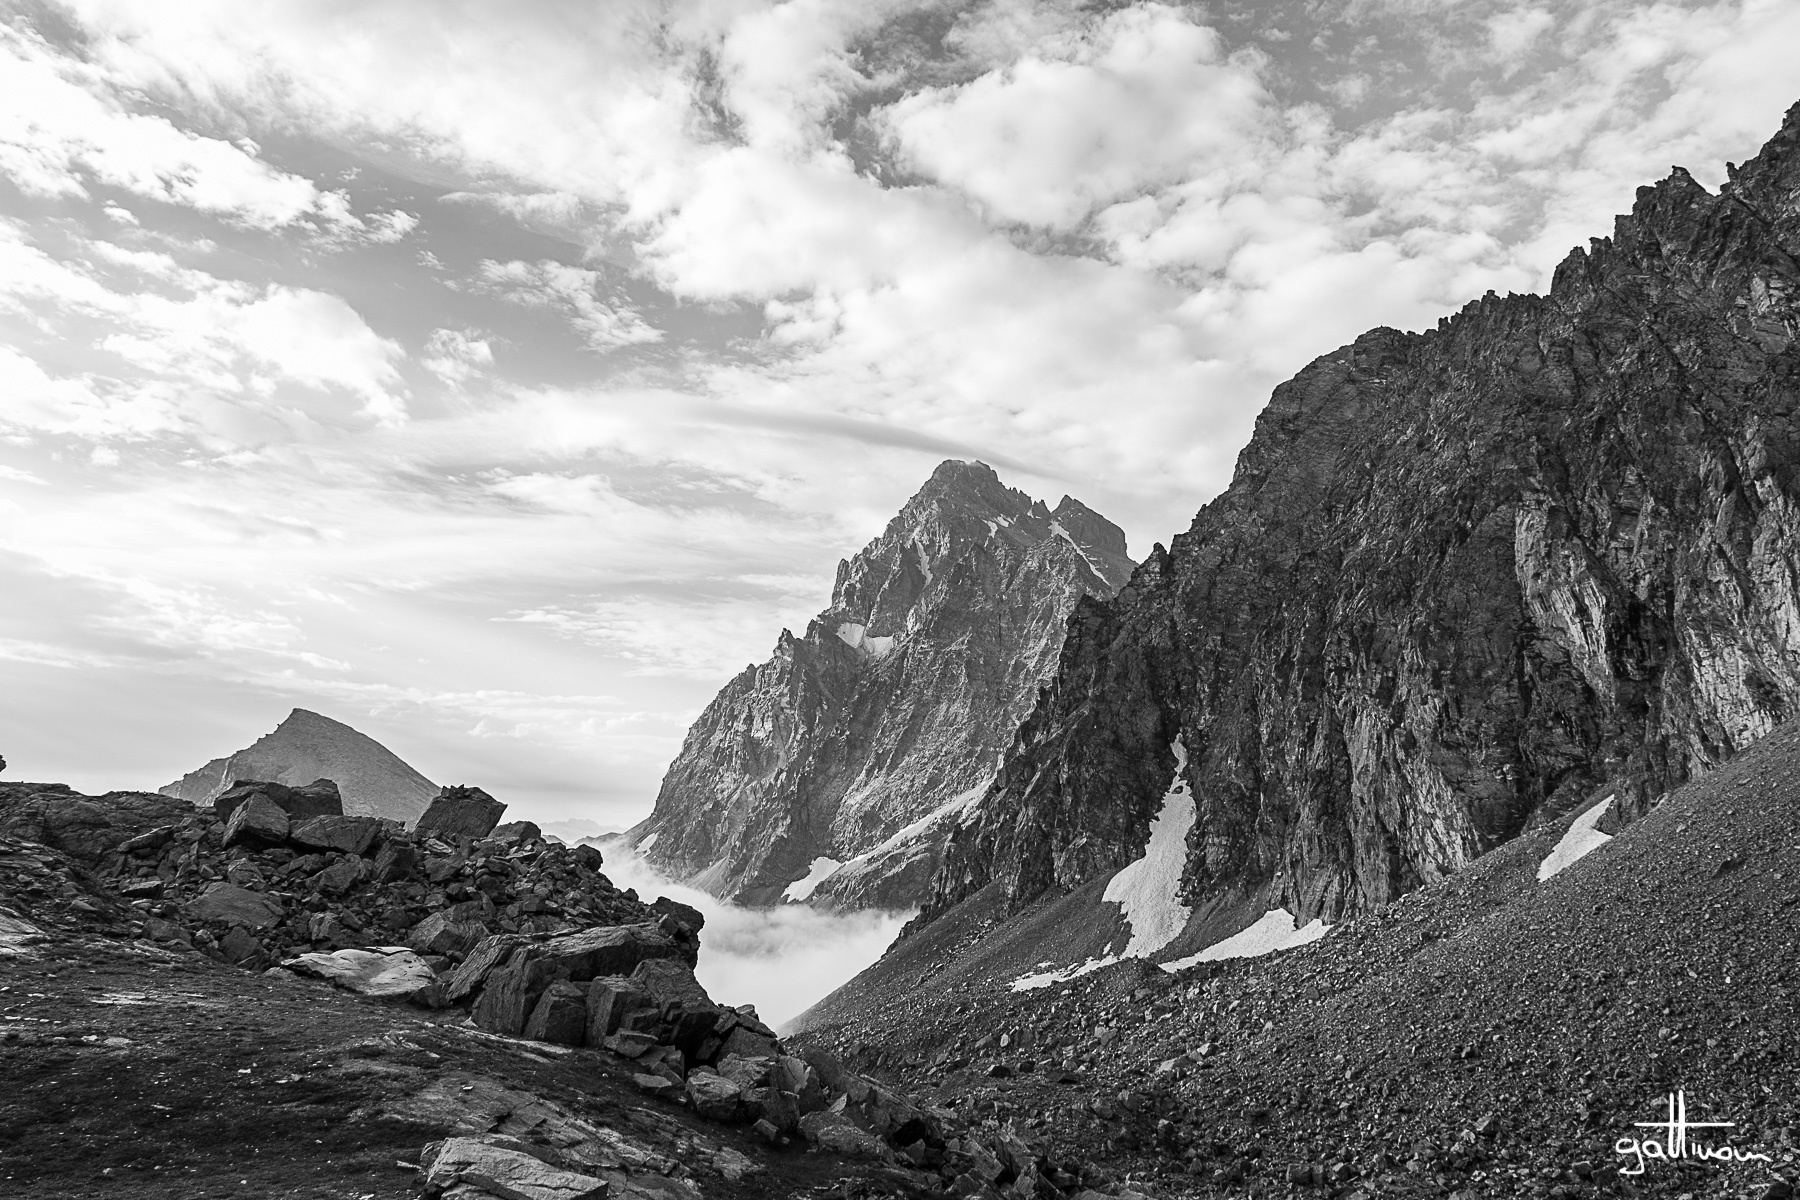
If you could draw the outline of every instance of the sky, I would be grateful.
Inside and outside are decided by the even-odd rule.
[[[836,563],[871,538],[943,458],[978,458],[1049,503],[1068,492],[1122,524],[1140,557],[1223,487],[1271,387],[1376,324],[1419,330],[1487,291],[1540,291],[1556,263],[1677,163],[1714,188],[1800,98],[1800,0],[1671,3],[1366,0],[1198,4],[1005,0],[181,0],[0,0],[0,739],[10,779],[62,780],[86,791],[154,787],[253,740],[301,705],[362,728],[436,781],[480,784],[525,816],[625,824],[645,815],[687,725],[724,681],[825,605]]]

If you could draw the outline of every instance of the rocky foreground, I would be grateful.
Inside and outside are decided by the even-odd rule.
[[[239,784],[203,810],[164,796],[125,792],[90,798],[54,785],[0,784],[0,1078],[0,1193],[9,1196],[437,1196],[539,1200],[605,1195],[673,1200],[831,1191],[840,1195],[986,1194],[1005,1182],[1022,1198],[1054,1167],[1002,1131],[986,1131],[846,1068],[824,1049],[789,1047],[750,1010],[716,1003],[694,978],[701,915],[667,899],[648,904],[606,880],[599,850],[547,843],[529,823],[496,826],[503,807],[475,788],[446,788],[414,826],[344,814],[334,785]]]

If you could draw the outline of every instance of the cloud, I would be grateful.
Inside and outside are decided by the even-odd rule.
[[[48,196],[87,196],[92,185],[119,188],[146,199],[194,208],[264,230],[308,221],[324,227],[359,224],[339,197],[321,190],[307,179],[271,168],[257,157],[254,144],[202,136],[183,130],[164,117],[127,111],[117,99],[105,70],[56,52],[43,39],[12,26],[0,27],[0,169],[25,191]]]
[[[459,385],[493,366],[494,358],[490,342],[473,331],[440,328],[432,331],[427,341],[422,364],[447,384]]]
[[[487,260],[481,263],[477,285],[513,303],[558,311],[582,334],[590,348],[603,351],[629,345],[661,341],[664,334],[646,324],[617,288],[609,288],[602,273],[545,259],[537,262]],[[602,300],[603,292],[612,293]]]
[[[876,961],[913,913],[874,910],[838,915],[795,904],[771,909],[748,909],[726,904],[708,894],[671,881],[624,848],[614,845],[604,848],[604,871],[617,887],[634,889],[647,900],[663,895],[698,909],[705,917],[696,976],[715,1000],[729,1005],[753,1004],[764,1021],[779,1028]]]

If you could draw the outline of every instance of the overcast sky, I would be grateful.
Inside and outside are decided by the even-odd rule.
[[[1139,557],[1220,489],[1272,385],[1372,325],[1422,328],[1487,290],[1539,290],[1556,262],[1678,162],[1711,187],[1759,146],[1800,93],[1800,0],[1647,4],[1592,0],[1539,4],[1382,0],[1189,4],[883,0],[181,0],[0,3],[0,745],[14,778],[67,781],[86,790],[156,786],[269,730],[296,704],[364,728],[437,781],[478,783],[536,816],[640,817],[688,722],[722,682],[825,603],[836,560],[862,545],[944,457],[981,457],[1034,496],[1075,495],[1125,526]]]

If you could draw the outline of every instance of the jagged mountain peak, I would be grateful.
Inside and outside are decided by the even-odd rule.
[[[800,880],[815,899],[846,907],[916,905],[922,898],[945,833],[942,811],[983,783],[1060,649],[1068,615],[1082,597],[1111,595],[1131,573],[1123,532],[1093,510],[1066,495],[1055,509],[1004,482],[985,462],[951,460],[941,463],[875,539],[839,564],[831,603],[798,637],[784,630],[772,657],[735,677],[696,722],[660,790],[655,814],[629,836],[659,865],[717,894],[757,904],[778,901]],[[846,867],[843,880],[815,876],[821,862]]]

